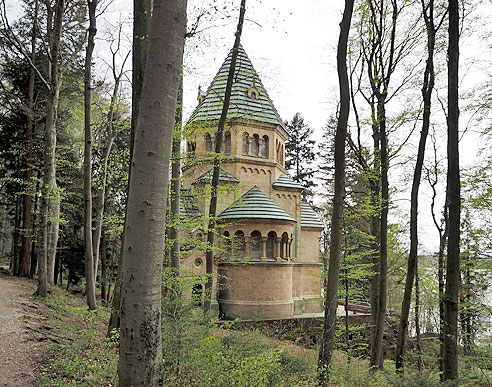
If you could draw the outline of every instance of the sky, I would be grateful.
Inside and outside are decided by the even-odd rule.
[[[329,118],[335,114],[338,97],[338,82],[336,70],[336,48],[344,0],[246,0],[246,18],[241,39],[242,44],[282,118],[289,121],[297,111],[315,131],[314,139],[320,142],[322,135],[321,130]],[[185,53],[184,76],[184,118],[189,117],[196,106],[198,87],[207,88],[232,47],[237,23],[239,0],[189,0],[189,24],[193,23],[199,10],[216,6],[218,11],[203,17],[198,29],[204,31],[187,40]],[[492,5],[476,2],[477,6],[468,16],[460,46],[461,76],[461,91],[463,95],[489,77],[491,39],[490,27],[479,20],[491,20],[482,16],[491,14]],[[105,39],[120,21],[124,22],[127,36],[131,36],[132,0],[106,0],[101,4],[109,4],[105,12],[98,20],[98,38],[95,51],[96,73],[101,77],[108,75],[104,61],[109,61],[108,44]],[[391,172],[393,183],[407,190],[394,196],[396,208],[392,211],[393,221],[408,218],[410,177],[414,162],[402,167],[397,165]],[[421,238],[428,250],[434,250],[436,246],[435,230],[429,215],[429,191],[423,188],[421,196]],[[460,145],[463,165],[473,164],[479,140],[471,130],[464,136]],[[18,0],[6,0],[7,8],[13,18],[19,14]],[[460,117],[461,131],[467,126],[470,114],[463,110]],[[439,144],[441,155],[445,155],[445,140],[441,137]],[[418,140],[419,127],[409,142],[415,145]],[[441,114],[441,126],[445,126],[445,116]],[[445,82],[439,94],[445,96]],[[445,54],[442,59],[445,63]]]

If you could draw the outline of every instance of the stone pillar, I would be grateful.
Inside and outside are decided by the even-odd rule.
[[[287,259],[288,261],[292,261],[291,248],[292,242],[292,238],[290,238],[287,243],[286,246],[286,253]]]
[[[267,260],[266,253],[266,247],[267,237],[262,236],[261,239],[260,255],[260,259],[263,261],[265,261]]]
[[[246,260],[250,260],[251,256],[251,237],[245,237],[245,256]]]
[[[274,256],[277,262],[278,261],[282,261],[281,257],[280,256],[281,238],[278,238],[278,236],[275,242],[275,252]]]

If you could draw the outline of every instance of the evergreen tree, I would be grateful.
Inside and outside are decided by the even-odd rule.
[[[286,153],[285,164],[286,168],[291,174],[294,180],[307,188],[314,186],[313,178],[314,176],[314,170],[311,165],[315,158],[315,154],[313,149],[315,141],[311,139],[313,129],[304,123],[304,119],[297,112],[290,122],[284,122],[291,136],[290,140],[286,144]]]
[[[333,184],[334,162],[333,156],[334,152],[334,140],[337,121],[332,115],[322,129],[323,133],[322,140],[319,142],[317,156],[318,154],[318,176],[322,183],[322,190],[321,195],[324,197],[331,197],[333,193]]]

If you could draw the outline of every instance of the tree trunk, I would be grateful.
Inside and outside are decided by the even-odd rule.
[[[39,244],[38,243],[39,235],[36,235],[36,237],[32,239],[31,253],[30,272],[30,278],[34,278],[36,273],[38,258],[38,248]],[[33,226],[33,230],[36,230],[37,219],[37,215],[39,208],[39,203],[38,196],[37,193],[34,197],[34,205]],[[38,193],[40,184],[39,179],[39,172],[36,181],[36,187],[35,192]]]
[[[439,298],[439,322],[440,320],[439,329],[440,353],[439,363],[440,377],[441,382],[445,381],[444,380],[444,315],[444,265],[445,267],[444,251],[446,247],[447,233],[440,236],[440,243],[438,255],[438,276]],[[446,213],[448,211],[445,209]]]
[[[147,48],[149,40],[150,28],[150,23],[152,11],[152,0],[133,0],[134,11],[132,51],[132,115],[130,139],[130,166],[132,163],[134,142],[140,96],[142,92],[143,80],[147,57]],[[116,329],[120,327],[120,297],[123,259],[124,253],[123,249],[125,234],[125,230],[122,236],[121,250],[119,255],[116,280],[114,286],[114,291],[112,303],[112,310],[108,326],[107,337],[111,336],[112,332]],[[125,212],[124,229],[126,230],[127,217]],[[128,181],[130,181],[131,173],[130,167]]]
[[[186,23],[186,0],[156,2],[153,9],[146,67],[138,114],[130,179],[124,247],[123,267],[122,269],[120,351],[118,366],[119,386],[134,386],[157,385],[161,374],[162,357],[161,340],[161,302],[162,254],[164,245],[165,219],[171,149],[175,112],[183,55],[184,35]]]
[[[381,160],[381,204],[379,266],[379,287],[377,315],[375,333],[375,350],[374,365],[377,365],[381,370],[383,367],[383,348],[384,326],[386,313],[387,283],[388,229],[389,186],[388,181],[388,172],[389,166],[387,136],[386,129],[385,96],[378,97],[378,119],[380,132],[381,150],[380,148]]]
[[[106,303],[107,301],[107,295],[106,291],[107,287],[107,259],[106,248],[107,250],[106,243],[106,236],[104,232],[103,231],[101,238],[101,298],[102,302]]]
[[[429,11],[427,15],[427,9],[424,2],[422,11],[424,16],[427,32],[427,47],[428,53],[422,90],[424,106],[422,127],[419,144],[416,164],[414,172],[411,194],[410,227],[410,250],[409,254],[406,279],[398,332],[396,356],[396,368],[398,372],[403,372],[403,358],[405,350],[405,344],[408,327],[408,321],[413,283],[416,267],[418,248],[418,194],[421,180],[421,176],[424,159],[426,142],[429,130],[431,109],[431,98],[434,85],[434,64],[433,62],[436,31],[434,25],[433,0],[430,0],[428,5]]]
[[[84,84],[84,131],[85,135],[84,160],[84,192],[85,214],[84,234],[85,250],[85,270],[86,292],[87,304],[90,310],[97,309],[96,296],[94,255],[92,239],[92,139],[91,116],[91,89],[92,77],[91,73],[92,57],[96,32],[96,14],[97,0],[87,0],[89,19],[88,38],[85,61]]]
[[[459,113],[458,95],[459,37],[459,11],[458,0],[449,0],[448,6],[449,22],[448,69],[448,115],[447,119],[448,133],[447,153],[448,157],[447,188],[448,214],[448,247],[444,304],[444,316],[445,320],[444,329],[444,380],[454,380],[458,378],[458,298],[460,267],[460,207],[461,203],[460,192],[459,149],[458,143]]]
[[[94,281],[96,281],[99,256],[99,252],[104,214],[105,202],[107,185],[108,165],[109,158],[116,135],[113,128],[114,112],[116,107],[121,77],[123,74],[124,65],[126,58],[121,68],[121,72],[117,75],[115,69],[113,69],[114,79],[114,85],[109,109],[107,117],[107,128],[108,136],[102,164],[103,168],[101,188],[98,191],[96,205],[93,241],[93,249]]]
[[[371,251],[372,250],[371,258],[372,268],[371,266],[372,273],[370,280],[371,321],[371,334],[370,357],[370,368],[374,367],[377,363],[376,356],[376,327],[378,310],[379,296],[379,274],[380,270],[379,265],[380,223],[379,209],[380,207],[380,181],[379,177],[380,173],[380,169],[378,161],[380,150],[379,132],[377,128],[373,135],[373,146],[375,158],[374,176],[378,176],[370,180],[370,203],[372,212],[370,219]]]
[[[60,84],[60,72],[59,63],[63,16],[65,9],[65,0],[58,0],[54,12],[54,25],[52,31],[50,23],[48,23],[48,32],[49,50],[51,58],[48,64],[50,78],[46,107],[43,181],[41,209],[41,229],[42,233],[40,251],[38,262],[39,268],[37,293],[41,296],[45,297],[47,293],[47,281],[53,282],[54,274],[54,255],[56,251],[58,234],[60,197],[56,179],[56,163],[55,159],[56,147],[56,119],[58,107]]]
[[[419,285],[418,262],[418,256],[415,261],[415,319],[416,341],[417,363],[418,372],[421,373],[423,368],[422,359],[421,345],[420,328],[420,318],[419,314],[420,304],[420,292]]]
[[[177,103],[173,136],[172,150],[171,173],[170,203],[171,225],[169,228],[170,254],[170,267],[175,268],[175,274],[179,276],[180,256],[180,249],[178,225],[180,218],[180,171],[181,165],[180,161],[181,155],[181,137],[182,115],[183,93],[183,75],[181,74],[180,84]]]
[[[53,201],[50,203],[52,204],[50,213],[51,219],[49,223],[48,250],[48,255],[47,276],[49,283],[54,283],[55,268],[54,270],[56,256],[58,249],[59,228],[60,212],[60,204],[61,199],[59,189],[58,187],[55,188]],[[56,163],[55,166],[56,169]]]
[[[211,307],[213,278],[213,264],[215,233],[217,201],[217,192],[219,181],[222,142],[223,138],[223,132],[226,122],[232,89],[235,68],[244,19],[245,9],[245,4],[246,0],[241,0],[240,11],[235,38],[224,98],[223,106],[218,126],[216,137],[216,143],[213,170],[213,174],[211,184],[211,196],[209,208],[209,221],[207,235],[206,260],[206,268],[207,280],[205,286],[205,294],[204,309],[208,311]]]
[[[20,195],[15,194],[15,202],[14,225],[13,239],[12,250],[12,273],[14,276],[18,276],[20,272],[20,267],[19,244],[19,236],[20,222],[21,204]]]
[[[35,0],[32,32],[31,41],[31,59],[32,65],[29,70],[27,118],[25,133],[25,147],[26,151],[25,168],[25,177],[26,187],[23,196],[23,229],[22,244],[20,260],[20,275],[26,277],[30,277],[31,254],[32,236],[32,222],[31,218],[32,208],[32,169],[33,147],[33,130],[34,90],[35,72],[34,68],[36,61],[36,37],[38,6],[38,0]]]
[[[337,52],[337,68],[339,81],[340,99],[340,110],[335,137],[334,152],[335,167],[334,172],[334,196],[331,220],[329,265],[328,272],[325,282],[325,303],[323,333],[321,341],[318,363],[318,381],[321,386],[327,386],[335,343],[335,335],[338,289],[343,230],[343,218],[345,187],[345,143],[348,119],[350,110],[350,93],[346,62],[348,41],[354,2],[353,0],[346,0],[340,30]]]

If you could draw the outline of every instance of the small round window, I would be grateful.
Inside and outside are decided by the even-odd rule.
[[[196,258],[194,262],[195,267],[198,267],[202,266],[203,262],[204,261],[200,258]]]

